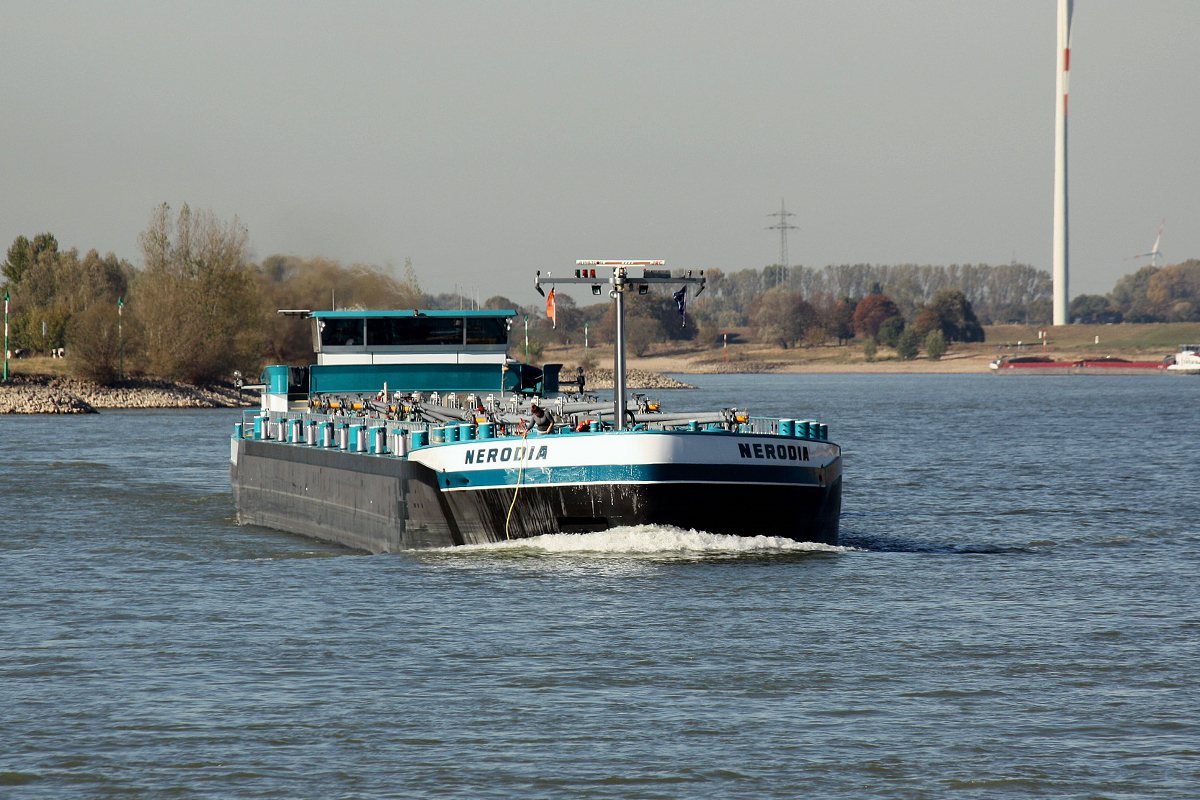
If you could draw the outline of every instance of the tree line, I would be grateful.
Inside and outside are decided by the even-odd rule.
[[[714,346],[730,328],[785,349],[800,345],[813,345],[835,340],[841,345],[855,338],[897,348],[902,355],[915,348],[935,352],[953,342],[983,341],[983,329],[971,301],[961,289],[945,286],[933,269],[915,274],[921,283],[903,281],[900,292],[886,290],[878,281],[862,284],[863,276],[886,275],[886,267],[876,271],[853,270],[843,273],[836,268],[824,269],[824,283],[810,283],[807,293],[796,287],[800,284],[769,268],[726,274],[719,270],[706,271],[707,285],[703,295],[686,299],[686,314],[681,314],[671,293],[632,295],[626,299],[626,345],[636,355],[644,355],[656,343],[695,341]],[[559,294],[557,298],[557,326],[551,328],[550,321],[536,308],[521,309],[534,320],[534,337],[540,343],[580,344],[585,325],[592,342],[612,342],[616,315],[611,301],[579,308],[570,296]],[[518,307],[506,296],[490,297],[485,307]],[[830,286],[856,293],[838,295],[812,285]]]
[[[777,266],[728,272],[718,269],[706,270],[707,284],[704,294],[688,302],[688,327],[683,328],[670,296],[638,296],[627,301],[627,344],[639,355],[657,341],[696,340],[712,345],[728,330],[750,331],[755,338],[782,347],[857,339],[870,349],[879,346],[896,348],[902,357],[922,350],[932,354],[955,342],[983,341],[983,324],[1051,325],[1053,286],[1049,273],[1024,264],[992,265],[881,265],[859,264],[784,269]],[[1200,320],[1200,260],[1167,267],[1146,267],[1119,280],[1110,295],[1078,295],[1071,304],[1070,314],[1075,322],[1167,322]],[[544,318],[538,323],[537,338],[552,342],[576,342],[586,321],[594,340],[612,341],[612,310],[610,302],[577,308],[569,296],[558,295],[558,327],[552,331]],[[518,307],[506,297],[490,298],[492,307]],[[525,312],[538,317],[538,310],[531,307]]]
[[[77,376],[109,384],[126,375],[143,374],[192,383],[227,380],[236,369],[255,377],[263,363],[310,363],[312,352],[308,321],[278,314],[277,309],[348,307],[412,308],[422,306],[424,299],[410,263],[400,279],[373,265],[343,265],[327,259],[272,256],[257,264],[250,261],[247,230],[236,217],[226,222],[205,211],[192,211],[186,204],[175,214],[165,203],[154,210],[147,228],[138,238],[144,265],[139,269],[112,254],[101,257],[94,249],[81,257],[76,249],[62,250],[52,233],[16,238],[3,265],[4,291],[11,299],[9,349],[43,353],[65,349],[71,369]]]
[[[820,303],[821,297],[861,299],[871,294],[887,294],[906,317],[912,317],[931,302],[938,292],[948,289],[959,290],[986,324],[1018,323],[1043,325],[1051,319],[1053,289],[1050,274],[1023,263],[994,266],[985,264],[940,266],[907,264],[903,265],[848,264],[827,266],[819,268],[798,266],[787,269],[777,266],[726,273],[719,270],[708,270],[711,308],[721,326],[734,327],[748,324],[755,296],[782,286]]]
[[[1150,265],[1120,279],[1108,295],[1079,295],[1071,301],[1069,313],[1074,320],[1086,323],[1106,323],[1193,322],[1200,321],[1200,260],[1192,259],[1180,264],[1162,267]]]
[[[343,265],[331,259],[273,255],[253,264],[246,229],[236,217],[228,221],[183,206],[176,214],[165,203],[154,210],[139,240],[143,266],[95,251],[62,250],[52,233],[16,237],[2,266],[5,293],[12,298],[10,348],[44,353],[66,348],[77,375],[106,382],[137,372],[196,383],[227,378],[235,369],[256,375],[262,363],[306,364],[312,357],[307,322],[275,313],[282,308],[453,308],[471,305],[455,294],[424,295],[410,262],[401,277],[373,265]],[[1025,265],[855,265],[732,270],[708,269],[705,293],[685,295],[685,314],[668,291],[627,298],[626,344],[634,354],[643,355],[658,343],[698,341],[712,347],[732,328],[783,348],[828,342],[863,341],[869,357],[877,346],[893,347],[903,357],[923,349],[932,356],[954,342],[982,341],[982,323],[1050,324],[1052,283],[1048,272]],[[1080,295],[1071,302],[1071,317],[1080,322],[1200,321],[1200,260],[1172,266],[1148,266],[1122,278],[1108,295]],[[567,294],[557,294],[557,324],[553,326],[539,305],[524,307],[503,296],[487,298],[484,308],[516,308],[530,319],[529,355],[536,359],[547,344],[609,343],[614,339],[615,311],[605,292],[602,301],[581,307]],[[521,332],[514,329],[514,354],[525,355]]]

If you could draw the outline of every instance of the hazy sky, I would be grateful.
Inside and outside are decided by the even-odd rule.
[[[137,239],[157,203],[187,204],[245,223],[257,258],[279,253],[399,266],[410,256],[426,291],[466,290],[533,303],[533,270],[572,270],[576,258],[663,258],[673,268],[757,268],[779,261],[779,234],[766,230],[784,197],[799,230],[789,233],[790,263],[1027,263],[1051,269],[1056,2],[1052,0],[798,0],[794,2],[378,2],[9,2],[1,8],[0,243],[50,230],[64,247],[110,251],[141,265]],[[1193,0],[1076,0],[1070,110],[1071,294],[1105,292],[1140,263],[1124,259],[1149,250],[1165,217],[1162,251],[1170,264],[1200,255],[1200,3]]]

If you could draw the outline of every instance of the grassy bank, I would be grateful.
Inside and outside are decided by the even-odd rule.
[[[1049,348],[1089,355],[1121,354],[1162,356],[1176,351],[1180,344],[1200,341],[1200,323],[1153,323],[1149,324],[1076,325],[1047,328]],[[985,329],[986,343],[993,344],[1023,342],[1038,342],[1038,328],[1022,326],[994,326]]]

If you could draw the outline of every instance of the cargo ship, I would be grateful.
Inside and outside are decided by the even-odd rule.
[[[1178,374],[1200,374],[1200,344],[1181,344],[1177,353],[1167,357],[1167,371]]]
[[[613,400],[560,391],[560,364],[536,368],[508,357],[513,310],[463,310],[293,311],[311,320],[316,363],[305,367],[270,365],[261,374],[261,404],[234,426],[230,455],[230,477],[239,522],[273,528],[374,553],[488,543],[562,533],[584,533],[617,527],[656,524],[737,536],[769,535],[836,545],[842,494],[842,453],[823,423],[809,419],[757,417],[734,405],[702,412],[668,412],[649,399],[627,393],[624,344],[624,301],[627,293],[644,293],[659,284],[680,285],[675,297],[683,314],[687,289],[704,290],[704,273],[673,276],[657,261],[580,261],[572,276],[537,275],[535,289],[562,283],[588,283],[596,295],[606,288],[616,306]]]
[[[1058,360],[1044,356],[1032,356],[1002,357],[989,365],[993,374],[1011,375],[1016,374],[1065,375],[1116,375],[1167,374],[1172,357],[1159,361],[1133,361],[1112,357],[1068,361]]]

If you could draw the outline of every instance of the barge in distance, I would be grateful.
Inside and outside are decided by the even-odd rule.
[[[613,401],[559,390],[559,364],[546,364],[539,370],[507,356],[513,310],[304,311],[311,321],[316,363],[305,367],[270,365],[262,374],[260,409],[244,413],[231,438],[230,477],[239,520],[375,553],[496,542],[549,534],[593,532],[619,526],[657,524],[738,536],[770,535],[836,545],[842,492],[842,452],[816,420],[756,417],[733,406],[702,412],[667,412],[642,396],[629,397],[625,387],[624,304],[626,295],[664,284],[682,287],[675,293],[682,314],[688,288],[704,289],[704,274],[673,276],[658,261],[586,261],[568,277],[537,276],[536,289],[562,283],[589,284],[596,295],[605,287],[617,306]]]
[[[1113,357],[1094,358],[1069,361],[1056,360],[1047,355],[1019,356],[1004,356],[990,364],[991,373],[1002,375],[1027,374],[1050,375],[1136,375],[1159,374],[1200,374],[1200,345],[1186,345],[1181,345],[1178,353],[1166,356],[1160,361],[1134,361]]]

